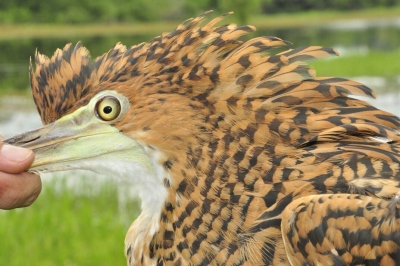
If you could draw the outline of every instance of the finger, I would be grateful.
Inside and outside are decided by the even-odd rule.
[[[34,159],[34,154],[31,150],[6,144],[2,144],[0,148],[0,171],[8,173],[20,173],[27,169],[32,163]]]
[[[28,172],[23,172],[23,173],[15,175],[16,174],[0,173],[0,209],[10,209],[29,206],[34,202],[40,193],[42,186],[41,180],[39,176]]]

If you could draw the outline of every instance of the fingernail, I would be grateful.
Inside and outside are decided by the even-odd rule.
[[[1,148],[1,152],[2,156],[9,160],[9,161],[18,162],[24,161],[26,159],[31,155],[32,151],[28,149],[23,148],[5,144]]]

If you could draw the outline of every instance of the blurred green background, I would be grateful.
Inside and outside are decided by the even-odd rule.
[[[182,21],[212,8],[216,15],[234,10],[234,15],[222,22],[248,23],[256,26],[258,30],[248,36],[271,35],[280,37],[293,43],[293,47],[312,45],[321,45],[335,48],[341,53],[340,57],[311,62],[319,76],[338,76],[351,78],[363,82],[376,91],[379,97],[374,103],[380,107],[399,115],[400,93],[400,0],[331,0],[327,1],[311,0],[149,0],[16,0],[0,2],[0,105],[3,110],[0,114],[0,133],[8,137],[16,133],[41,126],[29,93],[28,68],[29,60],[37,48],[41,53],[51,56],[57,48],[61,48],[67,43],[82,40],[94,58],[107,51],[118,41],[128,46],[149,40],[163,32],[170,31]],[[123,250],[124,236],[129,226],[139,212],[139,205],[129,183],[82,172],[69,172],[62,174],[43,176],[44,187],[40,198],[29,208],[0,212],[0,265],[125,265]]]
[[[154,0],[150,1],[144,0],[88,0],[84,1],[80,0],[16,0],[12,1],[2,1],[0,4],[0,22],[11,23],[78,23],[111,22],[153,21],[172,20],[181,20],[211,9],[224,13],[233,9],[242,23],[249,19],[256,13],[262,14],[289,13],[312,10],[311,9],[320,11],[327,10],[335,10],[342,11],[357,10],[374,7],[392,7],[399,4],[399,0],[328,0],[324,1],[314,0],[198,0],[194,1],[190,0]]]

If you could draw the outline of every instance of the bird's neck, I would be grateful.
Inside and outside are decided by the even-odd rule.
[[[165,181],[170,179],[169,172],[162,167],[160,161],[164,160],[163,155],[156,150],[150,148],[143,145],[143,147],[147,154],[152,164],[153,172],[148,175],[143,175],[138,179],[137,172],[135,175],[135,187],[137,190],[141,203],[141,213],[137,219],[131,225],[126,235],[125,242],[125,252],[127,259],[129,265],[155,265],[156,261],[154,258],[152,248],[155,236],[160,232],[160,220],[163,209],[167,201],[167,189],[165,186]]]
[[[192,187],[192,194],[183,193],[179,193],[176,186],[183,186],[188,181],[182,180],[166,188],[167,194],[157,212],[155,206],[149,209],[151,202],[149,198],[142,198],[142,211],[140,215],[130,227],[125,239],[125,252],[129,266],[138,265],[157,265],[157,261],[166,261],[171,259],[175,262],[179,262],[186,266],[191,260],[192,255],[188,249],[180,251],[179,243],[188,243],[188,239],[196,239],[196,232],[200,232],[198,228],[199,224],[198,220],[206,213],[201,213],[199,206],[203,204],[209,204],[200,193],[202,186],[193,186],[193,184],[187,184]],[[164,170],[163,174],[166,179],[173,173]],[[189,176],[193,169],[186,169]],[[198,229],[184,231],[193,227]],[[153,204],[159,204],[159,198]],[[189,180],[193,180],[195,175],[193,175]],[[200,180],[205,180],[206,177],[201,177]]]

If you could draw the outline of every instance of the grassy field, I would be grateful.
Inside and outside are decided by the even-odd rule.
[[[117,187],[113,182],[96,184],[93,180],[88,179],[79,184],[79,192],[77,193],[66,185],[65,179],[61,177],[59,180],[55,179],[46,183],[40,197],[31,207],[9,211],[0,211],[0,265],[16,266],[23,265],[41,266],[64,265],[68,266],[77,265],[126,265],[123,251],[125,234],[130,224],[139,212],[137,203],[133,201],[128,203],[122,210],[118,210]]]

